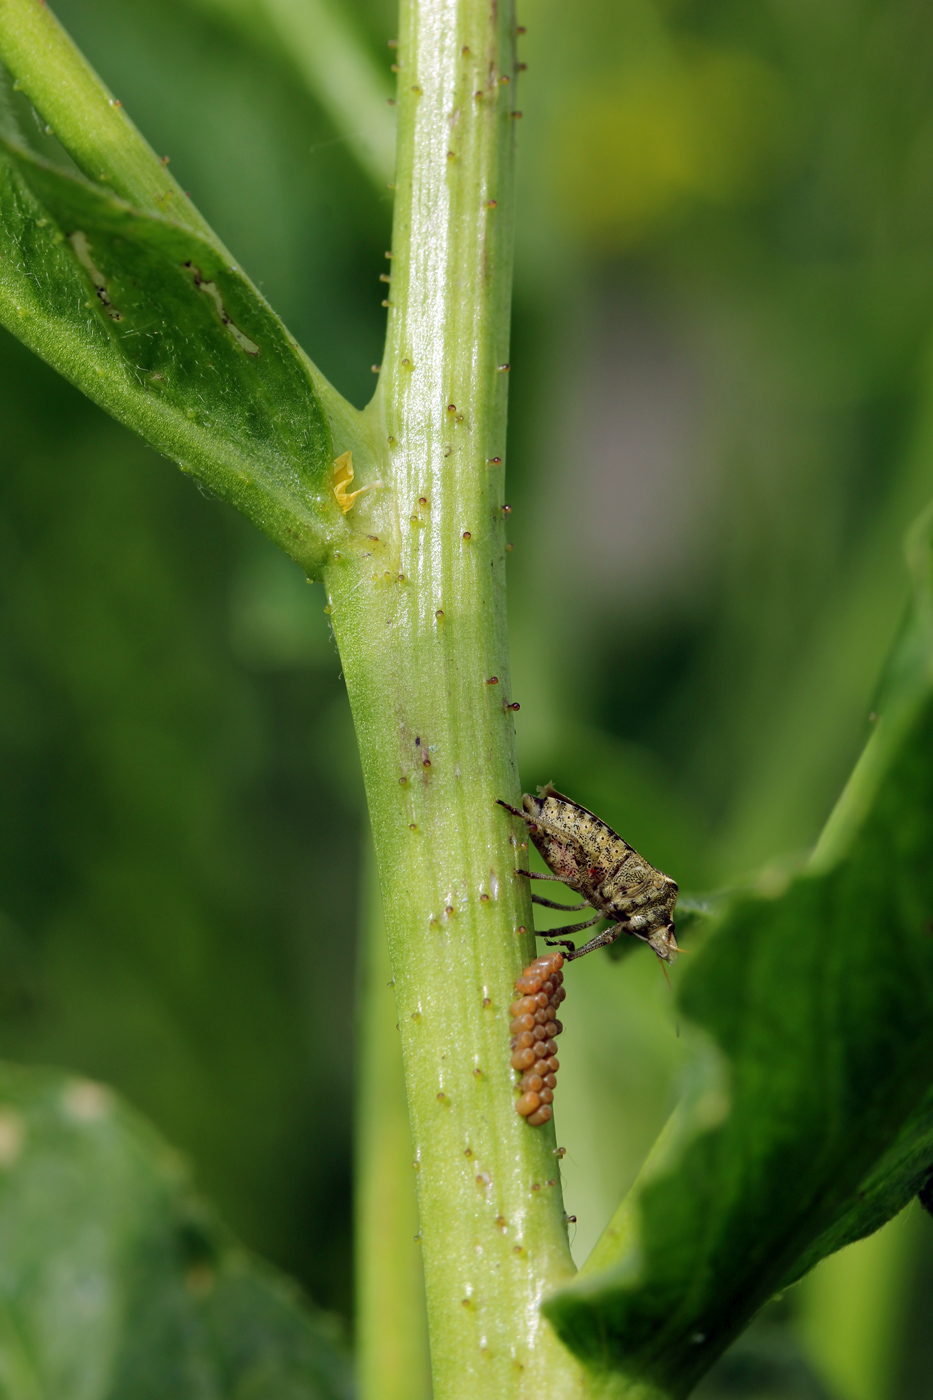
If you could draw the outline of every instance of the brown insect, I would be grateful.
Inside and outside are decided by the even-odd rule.
[[[539,957],[526,967],[514,985],[519,998],[511,1005],[511,1066],[522,1075],[519,1085],[520,1094],[515,1110],[532,1126],[539,1126],[551,1119],[553,1098],[559,1062],[556,1053],[556,1038],[564,1029],[556,1013],[566,994],[561,970],[564,958],[560,951]]]
[[[678,952],[672,913],[679,892],[676,882],[653,867],[603,821],[547,784],[536,797],[524,794],[522,812],[500,799],[498,803],[523,820],[531,838],[552,873],[547,875],[520,869],[517,873],[531,879],[557,881],[584,895],[583,903],[566,906],[532,894],[533,902],[544,907],[572,911],[593,908],[596,915],[587,921],[542,933],[549,946],[564,946],[568,961],[614,942],[622,933],[644,940],[663,962],[673,963]],[[605,917],[615,922],[580,948],[564,936],[590,927]]]

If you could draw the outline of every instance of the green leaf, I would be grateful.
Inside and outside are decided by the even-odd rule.
[[[911,1201],[933,1170],[933,1092],[930,1092],[896,1137],[895,1141],[860,1185],[848,1208],[835,1219],[830,1227],[815,1239],[795,1263],[784,1283],[795,1282],[826,1256],[877,1230]]]
[[[683,1397],[768,1298],[838,1247],[875,1229],[909,1201],[933,1164],[933,564],[928,516],[913,548],[916,594],[913,615],[893,656],[873,735],[808,867],[778,893],[745,895],[731,903],[684,973],[679,1003],[709,1048],[697,1058],[696,1081],[577,1280],[544,1305],[566,1345],[598,1368],[616,1369],[669,1395]]]
[[[180,1161],[148,1126],[99,1085],[47,1071],[0,1065],[0,1392],[6,1400],[39,1400],[52,1395],[78,1400],[250,1400],[348,1400],[352,1392],[349,1369],[327,1318],[312,1311],[288,1282],[247,1255],[192,1194]]]
[[[162,216],[141,213],[104,188],[50,166],[11,140],[0,141],[0,321],[101,406],[138,432],[212,492],[236,506],[312,575],[319,571],[342,518],[330,489],[331,433],[305,356],[266,302],[215,241]]]

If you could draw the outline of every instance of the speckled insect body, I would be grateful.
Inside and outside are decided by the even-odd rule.
[[[533,894],[533,902],[551,908],[575,910],[589,907],[596,911],[595,917],[579,924],[542,933],[549,946],[563,946],[569,961],[615,941],[623,933],[644,940],[663,962],[673,963],[678,951],[672,915],[678,892],[677,883],[651,865],[603,821],[547,784],[536,797],[523,795],[523,812],[500,800],[501,805],[524,821],[531,839],[552,873],[547,875],[521,870],[528,879],[557,880],[584,896],[581,905],[563,906]],[[578,950],[570,939],[560,937],[592,926],[604,917],[614,921],[613,926],[601,932]]]

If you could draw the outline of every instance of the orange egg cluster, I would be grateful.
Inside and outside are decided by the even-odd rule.
[[[523,1074],[520,1083],[521,1095],[516,1104],[516,1110],[531,1126],[539,1126],[550,1120],[559,1061],[557,1057],[555,1039],[564,1029],[556,1017],[557,1009],[566,996],[562,975],[563,953],[555,952],[538,958],[526,967],[514,985],[520,997],[511,1005],[512,1067]]]

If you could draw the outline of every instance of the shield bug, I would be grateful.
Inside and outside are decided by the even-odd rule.
[[[678,951],[672,914],[679,890],[676,882],[653,867],[603,821],[547,784],[536,797],[524,794],[522,812],[500,799],[498,804],[522,819],[534,844],[552,873],[547,875],[525,870],[516,872],[530,879],[557,881],[582,894],[583,903],[565,906],[533,894],[532,902],[546,907],[571,911],[593,908],[595,916],[587,921],[541,933],[550,946],[564,946],[567,962],[615,941],[623,932],[647,943],[662,962],[673,963]],[[566,936],[592,926],[604,918],[614,922],[579,949]]]

